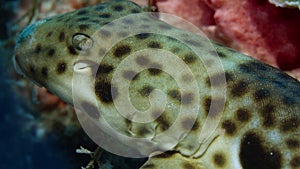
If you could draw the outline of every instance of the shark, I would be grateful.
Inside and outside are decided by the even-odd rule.
[[[78,10],[44,19],[26,27],[19,36],[15,49],[13,60],[16,70],[39,86],[45,87],[66,102],[82,110],[82,114],[98,129],[104,132],[100,139],[105,140],[108,148],[114,148],[123,153],[130,152],[134,157],[141,156],[149,158],[140,169],[296,169],[300,169],[300,85],[298,81],[281,71],[264,63],[207,39],[197,34],[174,27],[163,21],[159,20],[156,14],[146,12],[139,6],[131,1],[121,0],[114,0],[101,4],[83,8]],[[110,126],[104,125],[106,121]]]

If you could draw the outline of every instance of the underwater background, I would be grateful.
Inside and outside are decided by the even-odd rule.
[[[24,8],[21,9],[18,1],[23,2],[23,6],[27,6],[28,11],[33,4],[27,2],[42,2],[41,0],[0,0],[0,85],[0,130],[1,134],[0,139],[0,169],[51,169],[55,168],[72,169],[78,169],[82,166],[86,166],[92,158],[88,155],[84,154],[77,154],[75,150],[82,146],[93,152],[97,147],[87,136],[81,128],[75,116],[70,108],[63,103],[58,101],[50,105],[41,104],[37,99],[37,87],[21,76],[16,74],[11,61],[17,35],[26,24],[20,24],[20,11],[24,12]],[[218,15],[224,22],[216,24],[214,18],[215,11],[203,5],[199,7],[195,4],[205,0],[190,0],[188,5],[185,0],[157,0],[160,11],[174,13],[191,18],[191,23],[194,16],[196,21],[203,20],[202,26],[207,27],[207,32],[212,34],[210,37],[218,37],[218,33],[229,33],[226,35],[232,39],[232,48],[237,44],[243,44],[236,38],[236,33],[228,31],[227,26],[225,30],[211,29],[215,23],[217,28],[231,23],[226,20],[230,15],[226,13]],[[282,9],[276,8],[266,1],[250,1],[254,10],[258,5],[263,9],[268,9],[272,12],[276,10],[283,19],[288,18],[292,21],[286,25],[288,36],[281,36],[270,34],[281,42],[280,38],[299,37],[299,31],[289,31],[296,29],[300,28],[299,20],[300,16],[299,7],[300,2],[295,0],[287,0],[285,5],[291,5],[295,6],[293,2],[297,2],[296,9]],[[119,168],[126,169],[132,169],[140,167],[146,159],[130,159],[119,157],[108,152],[103,151],[99,161],[102,164],[101,169]],[[300,57],[292,58],[288,58],[289,54],[298,52],[280,52],[286,54],[282,60],[274,60],[281,57],[267,58],[262,58],[256,53],[251,53],[251,50],[246,50],[251,44],[245,43],[246,48],[241,47],[245,52],[257,57],[259,59],[280,68],[281,63],[295,63],[295,67],[285,69],[296,78],[300,80]],[[241,26],[239,34],[244,36],[240,39],[251,39],[244,33],[242,28],[248,28],[255,23],[249,23]],[[205,11],[203,16],[194,15],[191,11],[192,7],[201,14],[201,10]],[[300,38],[292,45],[299,52]],[[272,56],[275,47],[271,46],[269,51],[265,56]],[[267,18],[269,25],[278,24],[273,22],[273,17]],[[257,24],[265,28],[264,21],[257,20]],[[189,12],[184,11],[178,12],[178,6],[183,10],[188,8]],[[35,18],[36,21],[47,14],[40,14],[42,15]],[[254,12],[251,9],[245,8],[249,12]],[[54,3],[65,1],[63,0],[58,0]],[[288,24],[295,24],[293,28]],[[265,41],[266,36],[261,38]],[[290,70],[296,69],[295,73]],[[55,2],[45,0],[44,2]],[[261,50],[266,49],[266,47],[262,47]],[[75,8],[83,7],[79,5]],[[256,46],[262,46],[261,43]]]

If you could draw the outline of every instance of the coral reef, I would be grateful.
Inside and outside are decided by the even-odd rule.
[[[193,0],[189,1],[179,0],[159,0],[157,4],[159,11],[162,12],[172,13],[188,20],[202,29],[209,37],[226,45],[234,48],[244,53],[252,56],[260,60],[279,68],[283,70],[292,70],[300,67],[300,32],[298,31],[300,28],[300,13],[298,9],[279,8],[270,3],[266,0],[252,0],[248,1],[230,0]]]

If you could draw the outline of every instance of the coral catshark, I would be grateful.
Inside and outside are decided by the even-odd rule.
[[[197,169],[293,169],[300,168],[300,87],[299,82],[279,70],[235,51],[212,42],[212,48],[208,45],[208,40],[192,33],[178,29],[158,19],[155,15],[147,14],[137,5],[129,1],[115,1],[85,8],[39,21],[29,26],[21,33],[16,46],[14,61],[16,69],[37,84],[45,87],[68,103],[73,105],[77,104],[94,123],[99,123],[100,129],[104,118],[115,131],[130,138],[145,138],[143,144],[118,137],[112,136],[111,141],[116,140],[132,148],[136,147],[136,151],[142,155],[150,155],[149,160],[140,168],[147,169],[153,168],[168,169],[172,168]],[[135,108],[129,107],[127,97]],[[117,106],[125,108],[117,109],[116,102],[121,103]],[[79,74],[79,78],[74,80],[75,74]],[[172,132],[164,132],[173,127]],[[118,71],[120,76],[113,78]],[[128,111],[121,115],[121,110]],[[116,23],[112,21],[123,18]],[[164,153],[155,155],[159,151]],[[162,109],[161,104],[165,105]]]

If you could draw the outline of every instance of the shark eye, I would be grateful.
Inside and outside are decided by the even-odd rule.
[[[88,49],[92,47],[93,45],[93,40],[87,35],[80,33],[76,33],[78,34],[74,34],[72,38],[72,43],[76,49],[81,50],[79,51],[83,50],[83,51]]]
[[[278,151],[267,148],[263,145],[263,141],[257,134],[250,132],[245,135],[241,143],[241,148],[239,156],[240,156],[240,161],[243,168],[244,169],[280,169],[282,166],[281,159],[281,155]]]

